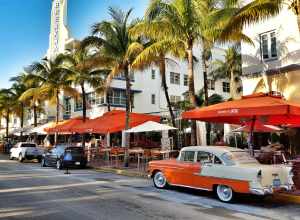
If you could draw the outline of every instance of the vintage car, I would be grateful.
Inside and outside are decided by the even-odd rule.
[[[285,190],[289,191],[293,189],[293,185],[291,167],[284,165],[262,165],[246,151],[237,148],[208,146],[195,146],[193,147],[186,147],[181,150],[178,159],[157,161],[151,161],[149,164],[149,177],[153,178],[154,186],[158,188],[164,188],[169,185],[186,187],[210,191],[214,191],[219,199],[224,202],[229,202],[233,200],[235,193],[255,194],[263,196],[268,195],[281,190]]]

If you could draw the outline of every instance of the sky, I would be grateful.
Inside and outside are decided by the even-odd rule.
[[[10,78],[22,72],[23,68],[35,61],[39,61],[47,52],[49,41],[50,22],[51,4],[52,0],[0,0],[0,76],[0,88],[7,88],[11,85]],[[107,12],[109,6],[118,7],[127,10],[130,8],[134,9],[132,18],[138,17],[142,17],[149,0],[68,0],[68,24],[72,38],[81,39],[89,34],[91,25],[102,20],[106,20],[110,18]]]

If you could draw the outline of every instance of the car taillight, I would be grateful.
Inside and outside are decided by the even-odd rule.
[[[262,181],[262,172],[260,169],[257,175],[257,181],[261,183]]]

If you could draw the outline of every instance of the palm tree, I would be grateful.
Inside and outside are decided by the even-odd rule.
[[[226,51],[224,57],[224,61],[220,60],[217,60],[213,62],[214,66],[214,68],[211,72],[211,76],[212,75],[214,79],[222,79],[226,78],[230,79],[230,94],[232,99],[234,99],[238,97],[241,91],[242,90],[240,85],[238,84],[241,80],[240,78],[242,74],[242,70],[241,55],[239,51],[239,49],[237,45],[236,45],[229,47]]]
[[[68,80],[71,80],[75,86],[79,86],[81,89],[81,97],[83,105],[83,112],[82,114],[84,123],[86,119],[87,102],[86,97],[86,91],[85,86],[88,85],[95,89],[97,93],[102,93],[106,90],[105,83],[105,79],[108,75],[107,71],[98,67],[99,65],[98,61],[101,62],[101,56],[99,60],[98,55],[94,53],[89,50],[89,47],[84,47],[82,43],[78,42],[72,50],[67,53],[60,56],[61,62],[64,66],[66,72],[68,72],[69,76]]]
[[[105,68],[111,70],[108,77],[107,82],[108,85],[114,77],[122,73],[123,73],[125,78],[126,84],[126,124],[125,129],[129,129],[129,114],[131,110],[131,85],[130,72],[134,70],[131,67],[131,66],[136,56],[143,50],[143,46],[141,42],[134,38],[129,35],[129,30],[135,25],[137,21],[135,20],[130,21],[129,19],[132,12],[132,9],[126,12],[119,9],[109,7],[109,13],[112,19],[111,21],[103,21],[92,26],[92,32],[93,36],[89,37],[85,40],[85,44],[86,44],[100,48],[98,53],[100,54],[99,56],[98,63],[102,59],[101,65]]]
[[[78,94],[77,90],[71,87],[72,86],[72,82],[69,77],[65,68],[61,66],[61,60],[58,55],[54,60],[49,60],[45,59],[40,62],[36,62],[29,66],[28,69],[30,73],[27,76],[27,82],[38,83],[39,87],[29,89],[23,93],[23,94],[20,98],[21,100],[25,100],[31,97],[37,97],[37,96],[41,99],[49,100],[51,104],[56,104],[56,123],[60,122],[59,121],[60,109],[60,94],[63,92],[73,96],[77,96]]]
[[[200,41],[201,31],[201,17],[200,17],[194,0],[175,0],[171,1],[157,0],[152,0],[149,5],[146,12],[146,18],[151,21],[151,28],[144,31],[146,36],[150,36],[154,40],[160,41],[163,39],[168,41],[172,41],[177,44],[179,48],[184,48],[188,62],[188,73],[189,95],[190,101],[195,108],[197,106],[195,93],[194,78],[194,56],[193,52],[195,44]],[[191,144],[194,145],[196,144],[196,124],[192,122]]]
[[[26,90],[28,89],[25,83],[26,74],[22,73],[18,75],[18,76],[10,78],[10,81],[13,82],[12,87],[11,85],[11,90],[14,95],[14,97],[17,99],[15,100],[17,105],[14,107],[16,107],[15,111],[16,115],[20,118],[20,127],[23,128],[24,126],[24,116],[25,108],[27,103],[19,99]],[[23,136],[23,132],[21,132],[21,137]]]
[[[176,45],[174,41],[170,40],[160,39],[162,40],[149,40],[149,42],[145,48],[137,57],[131,66],[135,69],[143,70],[150,67],[151,65],[155,65],[159,67],[162,82],[162,86],[164,91],[167,104],[173,126],[176,128],[175,117],[170,100],[166,78],[166,61],[171,59],[166,57],[169,53],[175,57],[184,57],[184,48],[179,48],[177,44]],[[136,37],[141,37],[151,39],[151,36],[147,36],[147,31],[153,27],[151,21],[142,21],[136,25],[130,30],[130,34]]]
[[[37,127],[37,113],[43,111],[43,110],[40,105],[43,101],[43,97],[41,97],[39,93],[39,89],[41,85],[41,82],[35,78],[31,78],[32,73],[29,73],[29,68],[25,68],[25,72],[16,77],[13,77],[11,80],[24,85],[26,88],[24,92],[19,96],[19,101],[27,106],[32,109],[33,113],[33,118],[34,122],[33,123],[34,127]]]
[[[278,14],[282,8],[283,4],[288,4],[290,9],[292,9],[297,16],[297,21],[300,28],[300,16],[299,12],[300,0],[254,0],[246,4],[241,4],[241,0],[226,0],[227,4],[231,6],[224,9],[226,10],[220,10],[215,14],[218,19],[226,17],[226,16],[231,18],[226,21],[228,22],[223,22],[224,27],[220,35],[221,39],[227,39],[231,37],[229,36],[234,36],[236,32],[239,32],[246,25],[257,23],[265,20],[269,18]]]
[[[10,136],[9,135],[9,123],[11,115],[13,114],[16,106],[15,98],[14,95],[10,89],[1,89],[0,92],[0,109],[1,115],[5,118],[6,126],[6,137]]]

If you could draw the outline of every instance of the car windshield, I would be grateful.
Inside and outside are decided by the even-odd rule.
[[[251,157],[249,153],[244,151],[231,151],[233,152],[228,152],[223,154],[221,157],[226,163],[226,164],[230,165],[243,164],[254,164],[252,163],[258,164],[258,162],[255,158]]]
[[[21,147],[28,148],[34,148],[37,146],[35,144],[25,143],[21,144]]]

